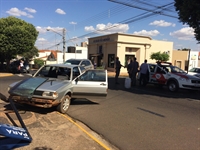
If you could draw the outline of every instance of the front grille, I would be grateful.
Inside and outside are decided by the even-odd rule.
[[[43,92],[44,91],[34,91],[34,95],[37,95],[42,96]]]
[[[200,80],[191,80],[192,83],[195,83],[200,84]]]

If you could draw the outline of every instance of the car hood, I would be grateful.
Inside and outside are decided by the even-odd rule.
[[[192,72],[188,72],[189,75],[194,75],[192,76],[200,77],[200,73]]]
[[[15,86],[12,87],[11,85],[11,89],[9,91],[10,94],[18,95],[31,98],[35,90],[42,91],[56,91],[58,89],[64,87],[62,86],[66,86],[71,82],[67,81],[60,80],[54,79],[43,78],[37,77],[33,77],[35,78],[29,78],[16,83],[10,84]]]
[[[11,87],[12,88],[8,91],[11,95],[12,94],[28,97],[31,97],[33,94],[35,90],[36,89],[42,84],[48,80],[49,79],[41,78],[29,78],[24,80],[11,84],[10,88]],[[11,86],[14,85],[13,87]]]
[[[185,73],[172,73],[174,74],[181,77],[181,78],[192,79],[199,79],[199,78],[193,75]]]
[[[70,84],[70,81],[64,80],[62,80],[50,79],[46,81],[37,88],[38,91],[55,91],[60,88],[61,88]]]

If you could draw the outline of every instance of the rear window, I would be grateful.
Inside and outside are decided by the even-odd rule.
[[[80,60],[68,60],[63,64],[67,64],[78,65],[80,64]]]

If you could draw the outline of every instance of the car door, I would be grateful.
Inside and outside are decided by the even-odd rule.
[[[153,74],[152,72],[151,78],[151,82],[158,84],[166,84],[167,80],[167,76],[166,78],[167,72],[162,68],[166,68],[167,67],[163,66],[156,65],[154,72]]]
[[[99,96],[103,97],[107,96],[108,83],[107,74],[107,70],[88,70],[86,71],[78,77],[72,81],[73,89],[73,96],[76,97],[81,97],[86,98],[92,96]]]
[[[153,83],[157,82],[154,77],[156,68],[156,65],[154,64],[148,64],[149,69],[148,67],[149,71],[149,80],[147,80],[151,83]]]

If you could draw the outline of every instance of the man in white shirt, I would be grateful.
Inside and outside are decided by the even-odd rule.
[[[143,64],[142,62],[142,65],[140,67],[140,74],[139,85],[142,85],[142,81],[144,86],[146,85],[148,81],[147,82],[148,76],[147,78],[148,72],[148,67],[146,58]]]

